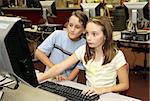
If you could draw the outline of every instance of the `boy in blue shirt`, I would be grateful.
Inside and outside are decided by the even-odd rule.
[[[46,70],[50,68],[55,64],[57,64],[64,60],[74,52],[77,48],[86,43],[85,39],[82,36],[85,30],[85,27],[88,20],[88,18],[85,13],[84,13],[81,11],[76,11],[74,12],[73,12],[69,19],[66,30],[57,30],[55,31],[43,41],[41,45],[39,45],[35,53],[36,58],[38,58],[41,62],[47,66]],[[57,79],[60,80],[74,80],[79,72],[80,69],[83,69],[83,65],[79,62],[76,64],[72,65],[72,67],[66,70],[62,73],[62,75],[57,76]]]

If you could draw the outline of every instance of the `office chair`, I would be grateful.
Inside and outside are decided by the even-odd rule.
[[[80,70],[79,74],[78,75],[77,82],[83,84],[87,85],[86,84],[86,79],[85,74],[86,76],[85,71],[86,70]]]

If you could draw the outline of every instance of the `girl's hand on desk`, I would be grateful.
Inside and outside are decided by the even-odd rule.
[[[106,88],[102,88],[104,87],[100,88],[90,87],[82,91],[82,94],[91,96],[95,94],[99,94],[98,95],[106,93]]]
[[[40,72],[36,73],[36,74],[38,82],[40,82],[40,79],[43,74],[42,72]]]
[[[50,78],[43,80],[43,77],[44,73],[42,72],[40,72],[35,75],[37,75],[37,79],[39,83],[46,80],[55,80],[57,78]]]

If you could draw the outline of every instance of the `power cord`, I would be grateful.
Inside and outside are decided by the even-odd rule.
[[[2,82],[8,78],[6,77],[5,77],[1,80],[0,81],[1,82]]]
[[[19,87],[19,83],[18,79],[14,76],[15,80],[12,80],[8,82],[6,82],[0,85],[0,89],[3,89],[4,87],[7,88],[14,90],[15,90]],[[14,87],[4,86],[6,85],[15,81],[16,81],[16,83]],[[0,81],[1,82],[7,79],[8,78],[10,77],[8,77],[5,75],[6,76],[2,75],[5,77],[1,80]]]

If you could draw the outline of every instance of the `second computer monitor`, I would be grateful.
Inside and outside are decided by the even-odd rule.
[[[138,10],[141,10],[139,9],[143,10],[143,7],[148,3],[146,2],[124,2],[124,5],[128,8],[129,12],[129,21],[130,19],[132,23],[135,24],[137,23],[137,18],[139,17],[138,14]],[[144,16],[142,15],[144,14],[140,15],[140,16]]]
[[[40,3],[42,7],[43,13],[43,17],[46,21],[47,24],[48,22],[48,18],[46,17],[51,16],[56,16],[56,8],[55,1],[53,0],[49,1],[40,1]]]
[[[84,13],[85,12],[87,14],[88,18],[94,17],[95,16],[99,16],[100,14],[100,3],[81,3],[81,7]]]

